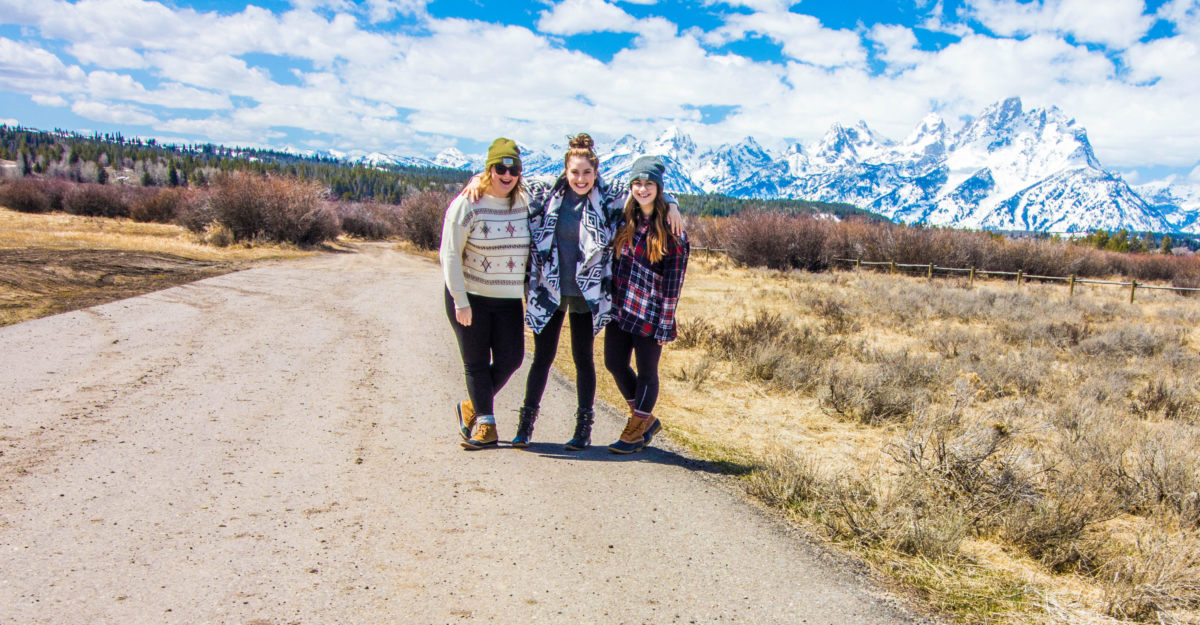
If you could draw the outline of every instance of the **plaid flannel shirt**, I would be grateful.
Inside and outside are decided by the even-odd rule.
[[[614,291],[613,302],[614,320],[622,330],[661,341],[673,341],[676,337],[675,314],[683,283],[691,247],[684,233],[670,242],[663,258],[657,263],[651,263],[645,253],[647,226],[643,225],[634,235],[632,243],[625,245],[620,256],[614,262]]]

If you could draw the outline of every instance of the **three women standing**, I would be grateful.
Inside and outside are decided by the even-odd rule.
[[[634,202],[628,199],[630,189],[624,185],[598,186],[598,161],[591,138],[583,133],[573,138],[565,160],[565,174],[557,178],[525,180],[529,201],[528,233],[530,244],[525,321],[535,334],[534,360],[529,374],[514,447],[528,446],[557,347],[564,320],[570,320],[572,348],[577,374],[577,404],[575,433],[565,447],[569,450],[585,450],[590,444],[596,381],[592,350],[594,336],[611,320],[613,308],[613,238]],[[477,449],[497,444],[494,427],[479,427],[468,437],[473,421],[465,403],[459,405],[459,421],[467,449]],[[682,231],[677,207],[661,192],[661,160],[654,197],[664,205],[659,219]],[[477,177],[455,202],[484,201],[494,183]],[[641,431],[646,443],[657,429],[652,423]],[[492,155],[489,151],[488,167],[491,172]],[[472,377],[467,363],[469,387]],[[443,241],[443,255],[449,253]]]

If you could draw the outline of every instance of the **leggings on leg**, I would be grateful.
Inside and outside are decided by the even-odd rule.
[[[551,366],[555,358],[564,318],[569,315],[572,353],[577,375],[576,380],[578,408],[588,410],[593,408],[596,390],[596,377],[593,353],[593,317],[591,313],[569,313],[559,310],[553,314],[541,332],[534,336],[534,358],[528,374],[524,404],[528,408],[538,408],[546,387]]]
[[[493,298],[467,293],[472,313],[472,325],[464,326],[457,321],[453,299],[447,289],[445,295],[446,312],[457,338],[463,361],[468,395],[477,415],[494,415],[494,396],[521,365],[524,355],[524,330],[522,303],[521,299]]]
[[[632,400],[634,410],[648,414],[653,412],[659,392],[659,382],[658,369],[662,348],[654,337],[644,337],[621,330],[614,321],[606,326],[604,343],[606,368],[610,371],[623,397],[628,401]],[[631,368],[631,355],[636,360],[637,372]]]

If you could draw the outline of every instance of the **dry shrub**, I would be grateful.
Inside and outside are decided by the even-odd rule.
[[[176,213],[185,200],[185,192],[179,189],[163,188],[145,195],[134,202],[130,211],[130,216],[134,221],[141,222],[170,223],[175,219]]]
[[[173,218],[174,222],[194,233],[203,233],[214,223],[216,218],[211,201],[211,193],[207,188],[190,192],[184,195],[175,209]]]
[[[456,195],[451,193],[435,191],[423,191],[418,194],[406,197],[402,202],[401,227],[401,235],[422,250],[435,250],[440,248],[443,222],[447,208]]]
[[[778,270],[799,269],[814,271],[826,269],[830,263],[825,251],[825,242],[832,222],[808,216],[790,216],[778,213],[750,212],[731,220],[725,234],[730,256],[738,262],[750,266],[760,266]]]
[[[773,505],[785,508],[796,506],[820,498],[822,489],[827,489],[828,478],[822,473],[819,463],[814,459],[787,448],[776,448],[764,454],[760,461],[758,469],[749,476],[748,486],[750,493]]]
[[[51,203],[44,190],[42,182],[29,178],[22,178],[5,183],[0,189],[0,205],[24,213],[45,213],[51,211]]]
[[[316,183],[276,177],[262,177],[240,173],[218,177],[209,203],[215,221],[228,228],[237,242],[261,240],[311,246],[336,238],[340,232],[340,224],[334,210],[324,198],[322,190]]]
[[[337,212],[342,224],[342,231],[347,234],[365,239],[386,239],[399,235],[402,229],[402,218],[403,212],[399,206],[372,202],[338,202],[337,207]]]
[[[1194,533],[1180,532],[1168,532],[1152,529],[1139,534],[1133,547],[1129,552],[1108,562],[1099,576],[1106,584],[1107,615],[1123,619],[1145,622],[1163,622],[1163,614],[1176,609],[1200,609],[1200,539]]]
[[[74,187],[66,196],[63,202],[63,207],[66,212],[83,216],[115,218],[130,216],[130,205],[119,189],[109,185],[91,184],[82,184]]]
[[[698,246],[729,247],[732,258],[746,265],[778,269],[801,268],[813,271],[825,270],[836,258],[905,264],[933,264],[944,267],[1014,272],[1021,270],[1027,275],[1101,277],[1118,274],[1139,280],[1171,281],[1176,287],[1200,280],[1200,259],[1156,254],[1131,254],[1103,251],[1067,242],[1044,239],[1009,240],[984,232],[921,226],[902,226],[852,219],[839,223],[805,216],[795,217],[774,213],[749,212],[728,218],[698,218],[688,224]]]

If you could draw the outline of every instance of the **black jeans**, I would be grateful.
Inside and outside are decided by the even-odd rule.
[[[644,337],[627,332],[619,328],[616,323],[612,322],[606,326],[604,343],[606,368],[610,371],[623,397],[627,400],[634,400],[634,410],[645,413],[651,413],[655,407],[659,391],[659,382],[658,369],[662,348],[654,337]],[[635,359],[637,368],[636,374],[630,365],[632,355]]]
[[[559,310],[554,313],[540,333],[535,334],[534,359],[528,374],[524,406],[538,409],[547,383],[551,366],[555,358],[564,318],[569,315],[572,353],[577,375],[576,380],[578,408],[589,410],[593,408],[596,390],[596,375],[593,354],[593,317],[591,313],[569,313]]]
[[[457,338],[464,366],[468,394],[477,415],[494,415],[494,397],[522,363],[524,355],[524,332],[522,300],[516,299],[486,297],[467,293],[472,313],[471,326],[464,326],[456,320],[454,301],[447,289],[445,295],[446,312]]]

